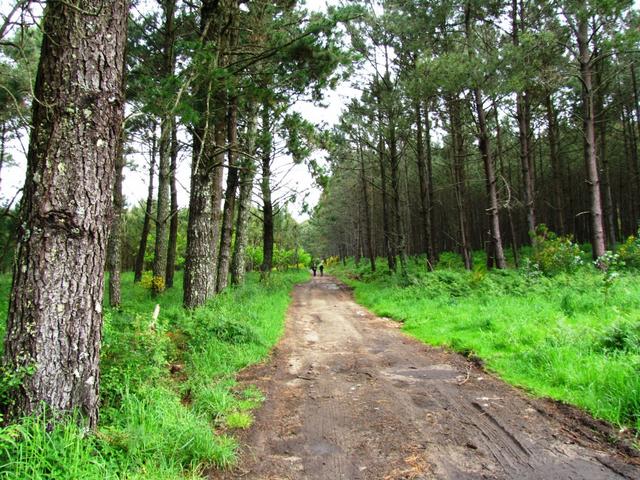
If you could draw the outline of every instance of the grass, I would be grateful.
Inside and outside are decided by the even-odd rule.
[[[427,272],[420,261],[410,263],[409,278],[404,280],[389,274],[381,260],[379,272],[371,274],[364,262],[358,267],[352,264],[333,266],[331,270],[354,288],[356,300],[378,314],[403,322],[403,331],[426,343],[445,346],[464,353],[473,353],[484,360],[486,366],[507,381],[540,396],[546,396],[582,407],[599,418],[640,432],[640,273],[623,272],[610,287],[605,287],[602,273],[590,266],[581,267],[577,272],[547,277],[516,270],[486,272],[482,269],[466,272],[448,263],[432,272]]]
[[[234,377],[240,369],[262,360],[281,336],[291,287],[309,277],[306,271],[284,273],[274,273],[267,283],[259,282],[258,276],[250,274],[244,286],[226,291],[192,314],[182,310],[182,292],[179,286],[171,289],[155,299],[127,273],[123,279],[123,306],[119,311],[105,307],[103,344],[101,358],[101,403],[99,428],[95,435],[89,434],[75,421],[53,422],[43,417],[28,417],[19,423],[0,428],[0,479],[154,479],[199,478],[209,466],[227,467],[236,461],[237,444],[229,432],[233,429],[249,427],[252,421],[251,411],[263,401],[261,393],[255,388],[239,390]],[[1,276],[0,284],[0,333],[4,334],[10,282],[9,276]],[[151,317],[157,301],[161,305],[159,320],[153,324]],[[182,284],[179,276],[175,285]]]

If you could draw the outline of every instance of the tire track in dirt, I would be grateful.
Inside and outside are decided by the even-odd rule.
[[[354,302],[349,290],[332,277],[318,277],[294,289],[285,335],[267,363],[247,369],[240,378],[242,384],[255,384],[267,394],[265,404],[257,411],[255,425],[241,436],[243,447],[240,464],[234,471],[210,473],[213,479],[325,479],[330,480],[465,479],[640,479],[640,460],[632,451],[615,448],[604,441],[613,432],[604,424],[571,407],[532,398],[483,371],[459,355],[425,345],[402,334],[394,322],[374,316]]]

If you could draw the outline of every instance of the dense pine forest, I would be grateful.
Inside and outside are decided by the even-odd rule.
[[[474,382],[471,370],[482,368],[533,395],[571,404],[606,422],[606,443],[618,460],[637,466],[640,419],[640,161],[639,11],[633,1],[430,0],[320,3],[216,0],[13,0],[0,8],[0,332],[4,338],[0,371],[0,479],[138,479],[213,478],[250,460],[240,452],[262,403],[288,394],[240,381],[239,372],[287,350],[277,342],[315,348],[318,335],[291,339],[301,318],[318,318],[319,332],[330,323],[320,317],[350,295],[374,313],[400,322],[404,332],[422,342],[462,353],[469,365],[455,384],[462,389]],[[400,467],[384,474],[366,466],[346,478],[447,478],[432,461],[431,477],[417,477]],[[288,383],[314,380],[315,360]],[[292,478],[338,478],[327,472],[307,477],[294,468]],[[492,478],[524,478],[517,470],[507,471]],[[414,456],[403,460],[417,470]]]

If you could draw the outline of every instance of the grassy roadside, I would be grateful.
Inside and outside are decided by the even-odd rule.
[[[161,307],[158,322],[151,322],[156,301],[147,290],[132,281],[132,275],[125,275],[123,281],[123,307],[119,310],[105,309],[104,339],[101,360],[101,418],[97,435],[89,436],[72,422],[53,426],[43,418],[29,418],[18,424],[0,428],[0,479],[154,479],[199,478],[204,469],[212,465],[224,467],[234,463],[237,445],[232,435],[233,428],[247,428],[252,422],[251,410],[263,400],[257,389],[236,389],[235,375],[240,369],[262,360],[281,336],[291,287],[309,277],[307,271],[292,271],[285,273],[274,272],[268,283],[259,283],[257,275],[249,275],[245,286],[222,293],[204,307],[190,314],[181,308],[182,292],[180,286],[165,292],[157,301]],[[0,276],[0,333],[4,333],[10,278]],[[181,285],[181,278],[176,278],[176,285]]]
[[[330,271],[355,289],[355,299],[376,313],[403,322],[403,331],[426,343],[446,346],[460,352],[473,353],[483,359],[487,367],[512,384],[523,387],[539,396],[546,396],[582,407],[595,416],[640,432],[640,274],[624,273],[611,285],[606,285],[601,274],[588,265],[571,274],[564,274],[553,277],[531,276],[518,270],[469,272],[448,268],[429,273],[420,264],[412,263],[408,282],[403,283],[382,268],[375,274],[369,273],[364,261],[359,268],[352,263],[333,266]]]

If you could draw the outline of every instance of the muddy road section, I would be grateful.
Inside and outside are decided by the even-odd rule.
[[[376,317],[354,302],[349,290],[332,277],[318,277],[295,288],[284,337],[267,363],[249,369],[240,376],[241,384],[255,384],[265,392],[267,400],[257,412],[255,424],[239,438],[243,445],[239,466],[233,471],[211,473],[211,479],[321,479],[326,480],[391,479],[640,479],[640,462],[633,452],[606,444],[606,426],[573,408],[532,398],[488,374],[462,356],[425,345],[402,334],[395,322]]]

